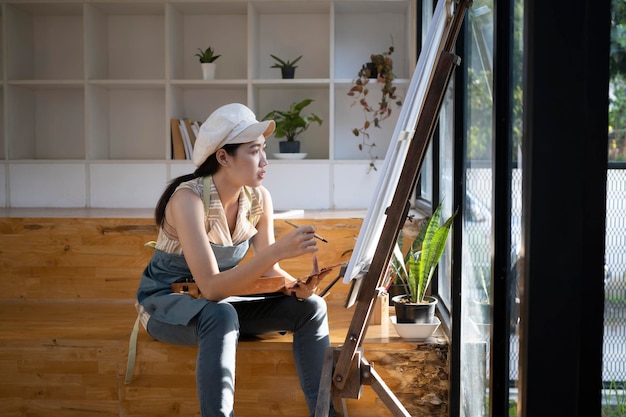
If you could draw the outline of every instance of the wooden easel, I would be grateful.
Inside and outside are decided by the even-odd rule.
[[[414,132],[390,206],[386,209],[386,218],[378,244],[367,273],[362,278],[353,280],[351,294],[356,294],[356,308],[344,344],[337,348],[329,348],[326,353],[315,414],[316,417],[328,417],[330,403],[332,399],[337,416],[347,416],[347,411],[343,409],[343,399],[350,398],[359,399],[363,385],[370,385],[393,415],[399,417],[410,417],[409,413],[363,356],[362,344],[379,294],[379,284],[383,278],[388,267],[394,246],[409,210],[409,198],[416,185],[423,163],[425,154],[434,132],[444,96],[454,69],[460,62],[460,58],[452,52],[466,11],[471,5],[471,1],[458,0],[453,16],[450,11],[450,0],[447,0],[447,12],[449,20],[441,37],[440,48],[435,61],[433,76],[429,79],[423,106],[416,123]]]

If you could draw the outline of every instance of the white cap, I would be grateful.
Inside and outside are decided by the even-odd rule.
[[[254,114],[249,108],[242,104],[236,103],[232,103],[223,106],[214,111],[200,127],[193,151],[193,163],[197,167],[203,164],[208,157],[227,144],[237,144],[251,142],[263,134],[266,138],[273,133],[275,129],[275,121],[269,120],[259,122]]]

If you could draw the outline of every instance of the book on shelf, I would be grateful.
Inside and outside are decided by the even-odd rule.
[[[193,122],[192,120],[192,128],[196,137],[196,139],[199,134],[200,125],[199,122],[194,120]]]
[[[191,149],[193,150],[194,145],[195,147],[196,134],[193,129],[193,127],[192,129],[193,121],[189,119],[185,119],[184,122],[186,129],[190,139],[191,145]]]
[[[180,119],[182,120],[179,120],[179,128],[183,141],[185,152],[186,158],[184,159],[192,159],[193,148],[191,143],[191,139],[188,133],[184,120]]]
[[[182,134],[179,125],[179,120],[175,118],[171,118],[171,127],[172,149],[172,159],[178,160],[182,160],[186,159],[185,145],[184,144]]]

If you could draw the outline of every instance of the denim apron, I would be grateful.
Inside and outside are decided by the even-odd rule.
[[[156,249],[148,265],[143,272],[137,293],[137,300],[151,317],[162,322],[174,325],[187,325],[203,308],[210,301],[202,297],[196,299],[189,295],[171,292],[171,284],[182,278],[193,278],[183,254],[170,254]],[[212,248],[217,260],[220,271],[224,271],[237,266],[245,256],[249,248],[249,241],[244,241],[234,246],[223,246],[211,243]]]

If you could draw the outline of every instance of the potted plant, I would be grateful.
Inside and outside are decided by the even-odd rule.
[[[372,54],[370,58],[371,62],[363,64],[347,94],[354,98],[352,106],[358,105],[364,116],[363,125],[353,128],[352,132],[356,137],[360,137],[361,141],[358,145],[359,150],[367,149],[371,159],[370,168],[376,170],[375,163],[376,158],[372,152],[376,142],[370,141],[369,130],[372,126],[379,128],[382,122],[391,116],[393,104],[399,108],[402,104],[402,100],[398,96],[393,82],[396,77],[393,71],[393,61],[391,57],[395,49],[391,45],[388,50],[380,54]],[[382,90],[380,100],[375,105],[369,101],[369,83],[373,78]]]
[[[287,111],[273,110],[264,117],[263,120],[274,120],[276,124],[274,135],[277,139],[284,138],[286,139],[279,142],[280,153],[300,153],[300,141],[296,140],[299,135],[308,129],[311,124],[315,122],[321,126],[323,121],[320,117],[313,113],[307,116],[300,114],[302,110],[314,101],[311,99],[305,99],[301,101],[292,103]]]
[[[203,73],[203,79],[207,80],[211,80],[215,78],[216,65],[214,62],[222,55],[215,55],[213,50],[210,46],[204,50],[198,47],[198,51],[194,56],[198,57],[201,64],[202,69]]]
[[[402,228],[399,233],[394,251],[399,251],[391,258],[388,272],[389,276],[386,282],[385,289],[388,295],[388,303],[390,307],[394,305],[393,300],[394,296],[406,294],[408,290],[405,280],[402,279],[403,274],[406,274],[406,263],[402,254],[404,241],[404,234]]]
[[[441,225],[442,205],[440,204],[412,243],[406,255],[402,258],[402,253],[398,250],[394,250],[395,259],[402,259],[399,276],[405,286],[406,293],[393,298],[398,323],[431,323],[434,316],[435,307],[437,302],[436,298],[426,295],[428,289],[439,261],[443,253],[445,246],[456,212]]]
[[[302,55],[293,60],[294,61],[284,60],[274,55],[270,54],[273,59],[277,61],[277,62],[269,68],[281,68],[281,74],[283,79],[293,79],[294,77],[296,65],[295,65],[302,57]]]

